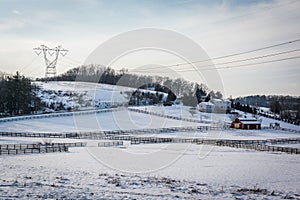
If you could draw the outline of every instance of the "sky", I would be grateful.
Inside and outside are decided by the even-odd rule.
[[[35,54],[33,48],[43,44],[52,48],[60,45],[69,51],[67,55],[58,57],[57,72],[62,73],[81,64],[89,64],[90,55],[95,53],[95,49],[104,44],[115,44],[111,49],[120,49],[123,44],[113,43],[118,37],[136,30],[164,30],[186,38],[188,42],[184,44],[172,37],[167,39],[167,35],[156,36],[163,46],[165,41],[172,43],[170,49],[151,48],[135,49],[118,56],[112,61],[111,66],[116,69],[124,67],[133,73],[168,76],[176,78],[180,77],[195,82],[205,82],[212,90],[221,90],[226,97],[234,97],[261,94],[271,95],[272,94],[300,96],[300,61],[299,56],[300,41],[294,41],[300,38],[300,0],[211,0],[167,0],[163,1],[155,0],[148,1],[128,0],[103,1],[99,0],[46,0],[42,1],[34,0],[0,0],[0,71],[10,73],[18,71],[29,77],[43,77],[45,73],[45,66],[43,56]],[[249,51],[290,41],[295,42],[245,54],[218,59],[214,58]],[[180,63],[193,62],[202,59],[210,58],[210,62],[169,67]],[[191,41],[198,45],[203,51],[187,46]],[[136,35],[146,42],[151,35]],[[212,73],[206,73],[204,69],[214,64]],[[181,54],[180,48],[186,49],[185,53],[191,52],[193,56]],[[98,57],[105,57],[105,52]]]

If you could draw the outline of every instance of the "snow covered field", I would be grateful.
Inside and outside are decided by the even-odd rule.
[[[219,147],[190,144],[154,144],[132,145],[127,143],[122,147],[97,147],[97,141],[69,139],[50,139],[54,142],[64,142],[87,141],[88,145],[84,148],[71,148],[69,153],[36,154],[30,155],[0,156],[1,173],[0,188],[1,194],[0,198],[47,198],[54,199],[58,198],[109,199],[127,199],[140,198],[151,199],[196,198],[213,199],[254,198],[265,199],[300,198],[299,181],[300,156],[281,153],[270,153],[224,147]],[[176,120],[124,110],[119,111],[86,115],[24,120],[0,123],[1,131],[46,132],[64,132],[82,130],[104,130],[127,129],[154,128],[194,125],[196,124],[191,122],[183,122]],[[220,131],[186,132],[176,133],[153,134],[150,136],[221,138],[230,139],[261,139],[299,137],[299,134],[275,130],[230,130]],[[23,138],[1,137],[0,143],[22,143],[43,142],[43,138]]]
[[[146,129],[150,128],[153,129],[157,128],[178,127],[193,126],[204,125],[206,126],[210,124],[204,124],[182,121],[151,115],[124,110],[119,110],[117,111],[86,115],[82,115],[35,119],[23,120],[7,122],[0,122],[0,130],[4,132],[60,132],[94,131],[105,130],[117,130]],[[286,138],[291,138],[300,137],[300,134],[284,131],[268,129],[258,130],[244,130],[230,129],[228,130],[197,131],[187,132],[181,132],[157,134],[151,134],[155,136],[182,137],[196,137],[214,139],[230,139],[245,140],[250,139],[254,140],[261,139]],[[142,132],[140,135],[144,136]]]
[[[207,145],[199,145],[187,143],[169,143],[132,145],[129,141],[124,141],[124,146],[112,147],[98,147],[99,140],[53,138],[6,137],[0,136],[0,144],[18,144],[52,142],[87,142],[87,146],[70,148],[69,152],[19,155],[0,155],[0,199],[117,199],[264,199],[300,199],[300,170],[300,158],[299,154],[276,153]],[[230,121],[230,116],[225,115],[194,112],[187,107],[177,105],[168,107],[157,106],[137,107],[139,109],[166,115],[192,119],[201,119],[207,123],[189,122],[121,109],[116,111],[90,114],[0,122],[0,132],[40,132],[59,133],[83,131],[116,130],[135,130],[173,127],[198,126],[209,126],[221,121]],[[202,130],[186,132],[154,133],[148,134],[137,132],[133,134],[137,136],[168,137],[186,138],[190,137],[212,139],[251,140],[261,140],[279,138],[299,138],[300,134],[291,132],[271,129],[249,130],[227,129],[223,130]],[[89,83],[77,85],[68,84],[61,82],[57,84],[43,84],[44,90],[71,91],[73,86],[75,91],[83,91],[86,100],[92,98],[110,101],[114,95],[116,100],[125,101],[124,93],[128,88],[121,92],[119,87],[116,91],[109,86],[102,85],[99,90],[94,90]],[[300,130],[299,126],[280,122],[281,127]],[[268,126],[276,121],[268,118],[262,118],[263,125]],[[299,148],[299,144],[277,144],[281,146]],[[62,101],[68,102],[66,96]]]
[[[119,110],[121,111],[108,112],[96,114],[84,115],[79,115],[59,117],[36,119],[22,120],[18,121],[6,122],[0,123],[0,131],[19,132],[63,132],[86,131],[113,130],[143,129],[148,128],[180,127],[183,126],[197,126],[196,123],[180,121],[173,119],[169,119],[156,116],[133,112],[126,110]]]
[[[195,199],[199,198],[210,199],[234,199],[235,197],[245,199],[281,199],[290,197],[299,198],[299,171],[300,159],[298,155],[279,154],[249,151],[222,147],[216,147],[207,150],[200,145],[191,145],[187,147],[182,144],[170,144],[167,148],[160,144],[151,144],[147,145],[133,145],[125,149],[119,148],[98,148],[94,151],[101,152],[103,161],[94,158],[90,148],[71,148],[70,153],[60,153],[14,156],[0,156],[1,172],[0,179],[0,198],[18,198],[27,199],[38,198],[59,199],[64,198],[97,199],[131,199],[135,198],[142,199],[171,199],[175,198],[182,199]],[[175,158],[174,162],[161,165],[161,168],[150,172],[132,173],[131,169],[147,169],[154,164],[158,164],[159,159]],[[143,156],[138,160],[133,156],[122,157],[122,150]],[[153,152],[159,151],[160,155],[154,160],[149,158]],[[103,164],[105,157],[110,157],[111,165]],[[205,157],[199,157],[202,151],[210,151]],[[111,168],[118,165],[118,169]]]
[[[157,113],[159,114],[163,114],[173,116],[178,116],[189,119],[195,119],[211,123],[220,121],[224,121],[227,123],[231,123],[232,119],[230,115],[228,114],[205,113],[195,110],[191,110],[190,107],[179,105],[175,105],[173,106],[168,107],[158,106],[145,106],[135,107],[135,109],[144,110]],[[269,127],[270,123],[274,123],[276,122],[280,124],[280,127],[285,128],[297,130],[300,130],[300,126],[273,119],[260,116],[259,117],[262,121],[262,126],[264,126]],[[236,111],[238,112],[242,115],[246,116],[249,118],[253,118],[253,114],[245,113],[241,111]]]

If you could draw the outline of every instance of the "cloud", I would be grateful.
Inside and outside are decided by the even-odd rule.
[[[18,30],[24,27],[25,27],[24,21],[23,23],[21,20],[15,19],[11,19],[1,20],[0,18],[0,35],[3,32],[8,32],[13,31],[17,29]]]
[[[119,1],[115,2],[90,0],[86,2],[82,0],[61,2],[57,9],[55,2],[45,1],[47,5],[30,6],[30,3],[19,3],[18,7],[12,4],[9,10],[9,17],[0,17],[0,34],[1,40],[0,54],[1,66],[6,66],[14,71],[25,62],[30,62],[23,55],[20,61],[15,59],[15,53],[10,53],[14,49],[20,54],[33,55],[32,48],[41,44],[40,42],[56,45],[61,45],[70,50],[69,56],[81,61],[96,47],[107,39],[123,32],[141,28],[150,27],[174,30],[185,35],[198,43],[207,52],[210,57],[214,57],[257,48],[298,38],[300,37],[300,30],[298,26],[300,18],[300,1],[237,1],[233,0],[223,1],[195,1],[191,0],[183,1],[134,1],[134,6],[126,1]],[[299,80],[289,80],[290,70],[294,68],[295,62],[282,62],[276,64],[229,70],[220,70],[228,95],[236,96],[255,92],[255,88],[260,87],[259,91],[267,93],[272,84],[278,87],[277,91],[282,92],[284,87],[292,86],[291,82],[300,84]],[[282,84],[272,82],[272,78],[265,84],[263,76],[278,77],[279,75],[283,77],[275,79]],[[267,51],[244,56],[255,56],[265,53],[272,53],[272,51]],[[296,87],[289,90],[294,94],[300,95]],[[165,62],[164,58],[156,57],[157,62]],[[130,67],[132,63],[124,63],[125,67]],[[15,41],[30,41],[30,45],[25,42],[12,42]],[[169,64],[179,61],[170,59]],[[269,72],[269,67],[276,70]],[[43,69],[41,73],[36,76],[43,76]],[[60,68],[61,72],[68,68]],[[142,62],[148,62],[145,58]],[[10,39],[5,41],[5,37]],[[288,48],[297,47],[296,45]],[[248,81],[243,83],[244,79]],[[275,88],[272,93],[276,92]]]
[[[17,10],[13,10],[12,13],[16,15],[21,15],[21,12]]]

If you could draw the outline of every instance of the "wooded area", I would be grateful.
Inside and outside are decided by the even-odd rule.
[[[12,116],[19,115],[30,114],[41,109],[42,103],[38,97],[36,97],[35,92],[38,88],[31,84],[31,80],[19,74],[17,71],[16,74],[6,78],[0,79],[0,116]]]

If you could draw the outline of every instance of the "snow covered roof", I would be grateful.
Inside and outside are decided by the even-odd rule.
[[[239,118],[240,121],[259,121],[255,118]]]
[[[207,105],[214,106],[214,104],[210,102],[202,102],[198,104],[203,105]]]
[[[261,122],[257,120],[255,121],[241,121],[243,125],[244,124],[261,124]]]
[[[261,121],[255,118],[238,118],[239,121],[244,124],[261,124]]]

